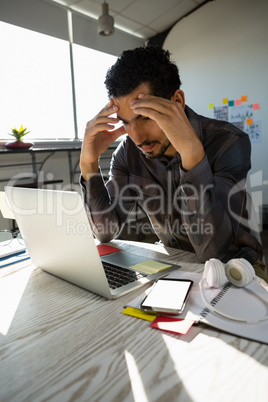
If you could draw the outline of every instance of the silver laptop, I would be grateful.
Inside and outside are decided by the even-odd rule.
[[[116,298],[162,276],[167,274],[170,270],[180,268],[174,264],[166,270],[149,275],[144,274],[137,269],[129,269],[134,265],[145,262],[148,258],[125,252],[120,251],[100,257],[99,252],[90,227],[82,198],[77,192],[9,187],[4,187],[10,208],[13,212],[20,230],[24,239],[27,250],[34,265],[54,275],[109,299]],[[112,276],[119,270],[123,279],[119,284],[115,284],[115,280]],[[108,275],[105,270],[111,270]]]

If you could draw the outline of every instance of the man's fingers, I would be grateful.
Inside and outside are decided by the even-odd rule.
[[[126,132],[124,128],[124,126],[120,126],[120,127],[112,132],[113,135],[117,137],[116,138],[120,137],[122,135],[126,134]]]
[[[166,110],[171,108],[170,107],[175,103],[170,100],[150,95],[142,96],[142,94],[141,94],[136,98],[131,100],[130,107],[133,109],[142,108],[146,108],[154,110],[159,112],[160,113],[164,114]]]
[[[102,123],[104,124],[99,124],[95,126],[89,128],[85,130],[85,135],[92,137],[92,139],[99,133],[106,131],[110,131],[114,129],[115,127],[114,125],[108,124]]]
[[[153,120],[156,120],[160,115],[163,116],[163,115],[164,114],[159,111],[148,108],[142,107],[138,107],[135,109],[133,109],[133,112],[136,114],[144,116],[149,118]]]
[[[117,118],[108,117],[100,116],[96,116],[98,117],[88,122],[86,126],[86,133],[90,133],[95,134],[101,131],[106,130],[112,130],[119,121],[119,119]]]
[[[112,98],[101,111],[100,111],[98,115],[108,116],[112,114],[117,112],[118,110],[118,106],[114,105],[113,99]]]
[[[165,118],[172,119],[176,118],[176,119],[180,118],[181,119],[185,117],[184,110],[180,102],[176,102],[171,100],[166,99],[149,95],[136,99],[131,100],[131,107],[134,113],[137,114],[148,117],[158,122],[159,124],[159,118],[163,119]]]
[[[95,126],[99,124],[106,123],[117,124],[119,121],[119,119],[117,118],[101,116],[98,116],[92,120],[88,122],[87,123],[86,127],[91,128],[89,127]]]

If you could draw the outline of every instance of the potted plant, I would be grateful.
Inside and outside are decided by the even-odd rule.
[[[5,144],[6,148],[13,149],[28,149],[32,147],[33,145],[33,143],[24,142],[22,138],[27,134],[30,132],[25,130],[27,130],[27,128],[23,128],[23,126],[22,124],[19,130],[16,127],[12,129],[12,133],[10,133],[8,134],[15,138],[15,141],[11,142]]]

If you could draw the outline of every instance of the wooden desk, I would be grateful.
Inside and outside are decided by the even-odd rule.
[[[192,327],[188,335],[180,336],[170,334],[150,328],[148,322],[121,314],[124,304],[136,297],[142,290],[137,291],[113,301],[106,300],[33,267],[29,261],[1,269],[0,296],[0,401],[102,401],[106,402],[135,401],[180,401],[221,402],[225,401],[246,402],[263,402],[268,400],[268,349],[266,345],[229,335],[207,327]],[[171,254],[159,255],[160,250],[165,251],[163,247],[139,243],[143,250],[138,253],[149,257],[156,256],[182,265],[183,269],[201,272],[203,268],[197,261],[195,255],[177,250],[167,250]],[[137,253],[136,244],[116,241],[112,243]]]

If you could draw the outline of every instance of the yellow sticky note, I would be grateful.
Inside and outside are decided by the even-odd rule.
[[[157,314],[155,313],[151,313],[145,312],[141,310],[130,307],[126,307],[122,312],[124,314],[136,317],[137,318],[143,319],[151,322],[154,321],[157,316]]]
[[[252,125],[253,124],[253,120],[254,119],[250,118],[246,120],[246,124],[248,125]]]
[[[247,96],[241,96],[241,100],[242,102],[246,102],[247,100]]]
[[[209,109],[214,109],[214,103],[209,103],[209,107],[208,105]]]
[[[143,273],[149,274],[153,274],[166,269],[170,268],[172,265],[170,264],[160,263],[156,261],[149,259],[147,260],[142,262],[134,265],[130,267],[131,269],[139,271]]]
[[[228,98],[223,98],[222,103],[224,104],[228,104]]]

